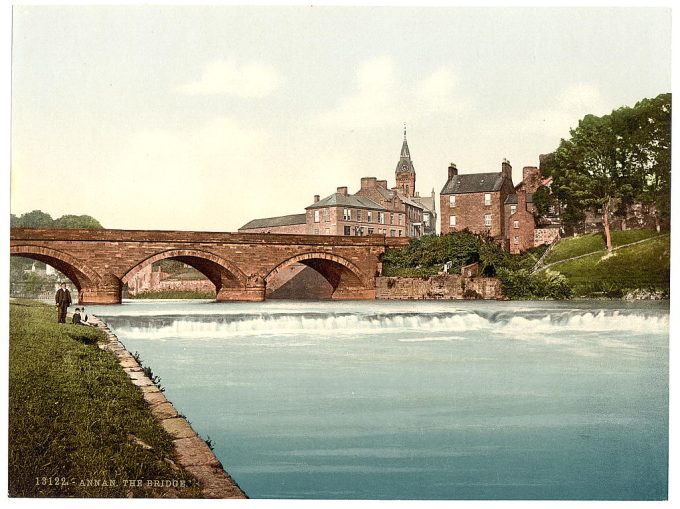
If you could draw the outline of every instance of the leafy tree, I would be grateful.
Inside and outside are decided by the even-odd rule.
[[[539,215],[543,215],[547,214],[550,205],[552,201],[551,193],[549,187],[545,186],[540,186],[533,194],[533,203],[536,208],[536,210]]]
[[[74,228],[97,229],[101,229],[102,225],[94,218],[88,215],[64,215],[54,221],[53,228]]]
[[[568,141],[563,139],[555,153],[554,165],[552,169],[553,185],[556,189],[556,194],[565,198],[569,208],[573,206],[576,210],[591,209],[601,210],[608,252],[612,250],[610,227],[611,216],[633,193],[633,178],[631,165],[625,155],[625,138],[616,132],[617,122],[622,120],[622,114],[614,118],[615,112],[611,115],[600,117],[588,115],[581,120],[577,128],[570,130],[571,137]]]
[[[39,210],[35,210],[30,212],[23,214],[17,219],[14,215],[16,224],[12,225],[16,227],[33,228],[49,228],[53,227],[53,220],[50,215]]]
[[[670,217],[671,144],[672,98],[671,93],[660,95],[653,99],[644,99],[636,104],[635,109],[636,115],[629,128],[631,132],[629,137],[630,149],[636,160],[635,185],[635,198],[642,203],[652,206],[657,232],[660,231],[660,219],[666,219]]]

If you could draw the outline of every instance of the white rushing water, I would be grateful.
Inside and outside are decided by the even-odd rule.
[[[88,310],[107,320],[129,351],[138,353],[160,378],[169,398],[204,437],[209,435],[224,466],[251,497],[297,498],[602,499],[662,499],[667,488],[668,303],[578,302],[305,302],[219,303],[204,301],[131,301],[119,306],[93,306]]]

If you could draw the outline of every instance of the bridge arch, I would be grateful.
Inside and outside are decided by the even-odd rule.
[[[301,264],[312,268],[322,275],[332,288],[331,298],[352,298],[352,290],[373,286],[366,276],[355,264],[343,257],[326,252],[306,252],[291,257],[281,262],[265,276],[265,282],[269,285],[277,275],[287,268],[295,264]]]
[[[102,282],[101,276],[95,271],[88,266],[67,253],[50,248],[36,245],[27,244],[25,245],[14,245],[10,247],[10,256],[20,256],[36,260],[47,264],[53,267],[62,273],[71,280],[78,290],[94,288]]]
[[[174,259],[187,264],[199,271],[215,285],[217,294],[224,288],[244,288],[248,278],[235,264],[211,252],[193,249],[171,249],[157,253],[138,262],[125,273],[121,279],[122,284],[126,284],[140,271],[146,267],[158,261],[166,259]]]

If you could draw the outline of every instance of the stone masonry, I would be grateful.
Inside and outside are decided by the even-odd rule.
[[[446,299],[451,300],[474,299],[501,299],[502,295],[500,282],[497,278],[477,277],[468,278],[458,275],[440,275],[427,278],[409,277],[376,277],[376,295],[377,299],[395,300]]]
[[[35,259],[51,265],[67,276],[79,290],[79,302],[83,304],[120,304],[122,287],[141,269],[163,259],[172,258],[190,265],[205,275],[215,286],[218,300],[264,301],[267,284],[278,272],[295,263],[300,263],[313,268],[322,274],[333,287],[332,299],[375,299],[375,278],[381,271],[380,255],[389,247],[400,247],[408,244],[408,239],[377,236],[358,237],[229,233],[88,229],[29,229],[15,228],[10,231],[10,254]]]

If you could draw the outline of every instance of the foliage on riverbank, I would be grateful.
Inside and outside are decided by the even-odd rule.
[[[661,235],[647,241],[618,249],[608,257],[604,249],[580,258],[565,261],[552,266],[550,270],[558,272],[566,278],[574,291],[574,295],[584,297],[597,297],[620,298],[630,294],[668,295],[670,284],[670,236]],[[574,243],[579,239],[567,239]]]
[[[130,381],[113,356],[97,347],[96,342],[104,337],[98,329],[68,324],[57,324],[55,307],[28,301],[17,300],[10,303],[9,396],[9,495],[15,497],[200,497],[201,493],[189,474],[174,464],[174,451],[170,438],[153,417],[140,392]],[[189,488],[178,489],[146,487],[146,480],[165,480],[184,480]],[[144,479],[141,487],[123,486],[123,480]],[[90,483],[115,480],[116,486],[86,486]]]
[[[215,292],[203,291],[194,291],[190,290],[186,291],[180,290],[162,290],[158,291],[153,291],[141,292],[135,295],[129,295],[125,298],[136,299],[215,299]]]
[[[521,255],[511,255],[505,251],[492,239],[463,230],[459,232],[439,236],[429,235],[412,239],[406,248],[388,249],[382,258],[383,268],[383,275],[408,277],[421,276],[431,276],[441,272],[445,263],[451,262],[450,274],[459,274],[462,267],[472,263],[479,262],[481,271],[485,276],[494,276],[499,268],[506,268],[512,270],[527,269],[531,268],[545,251],[545,246],[533,249]]]

